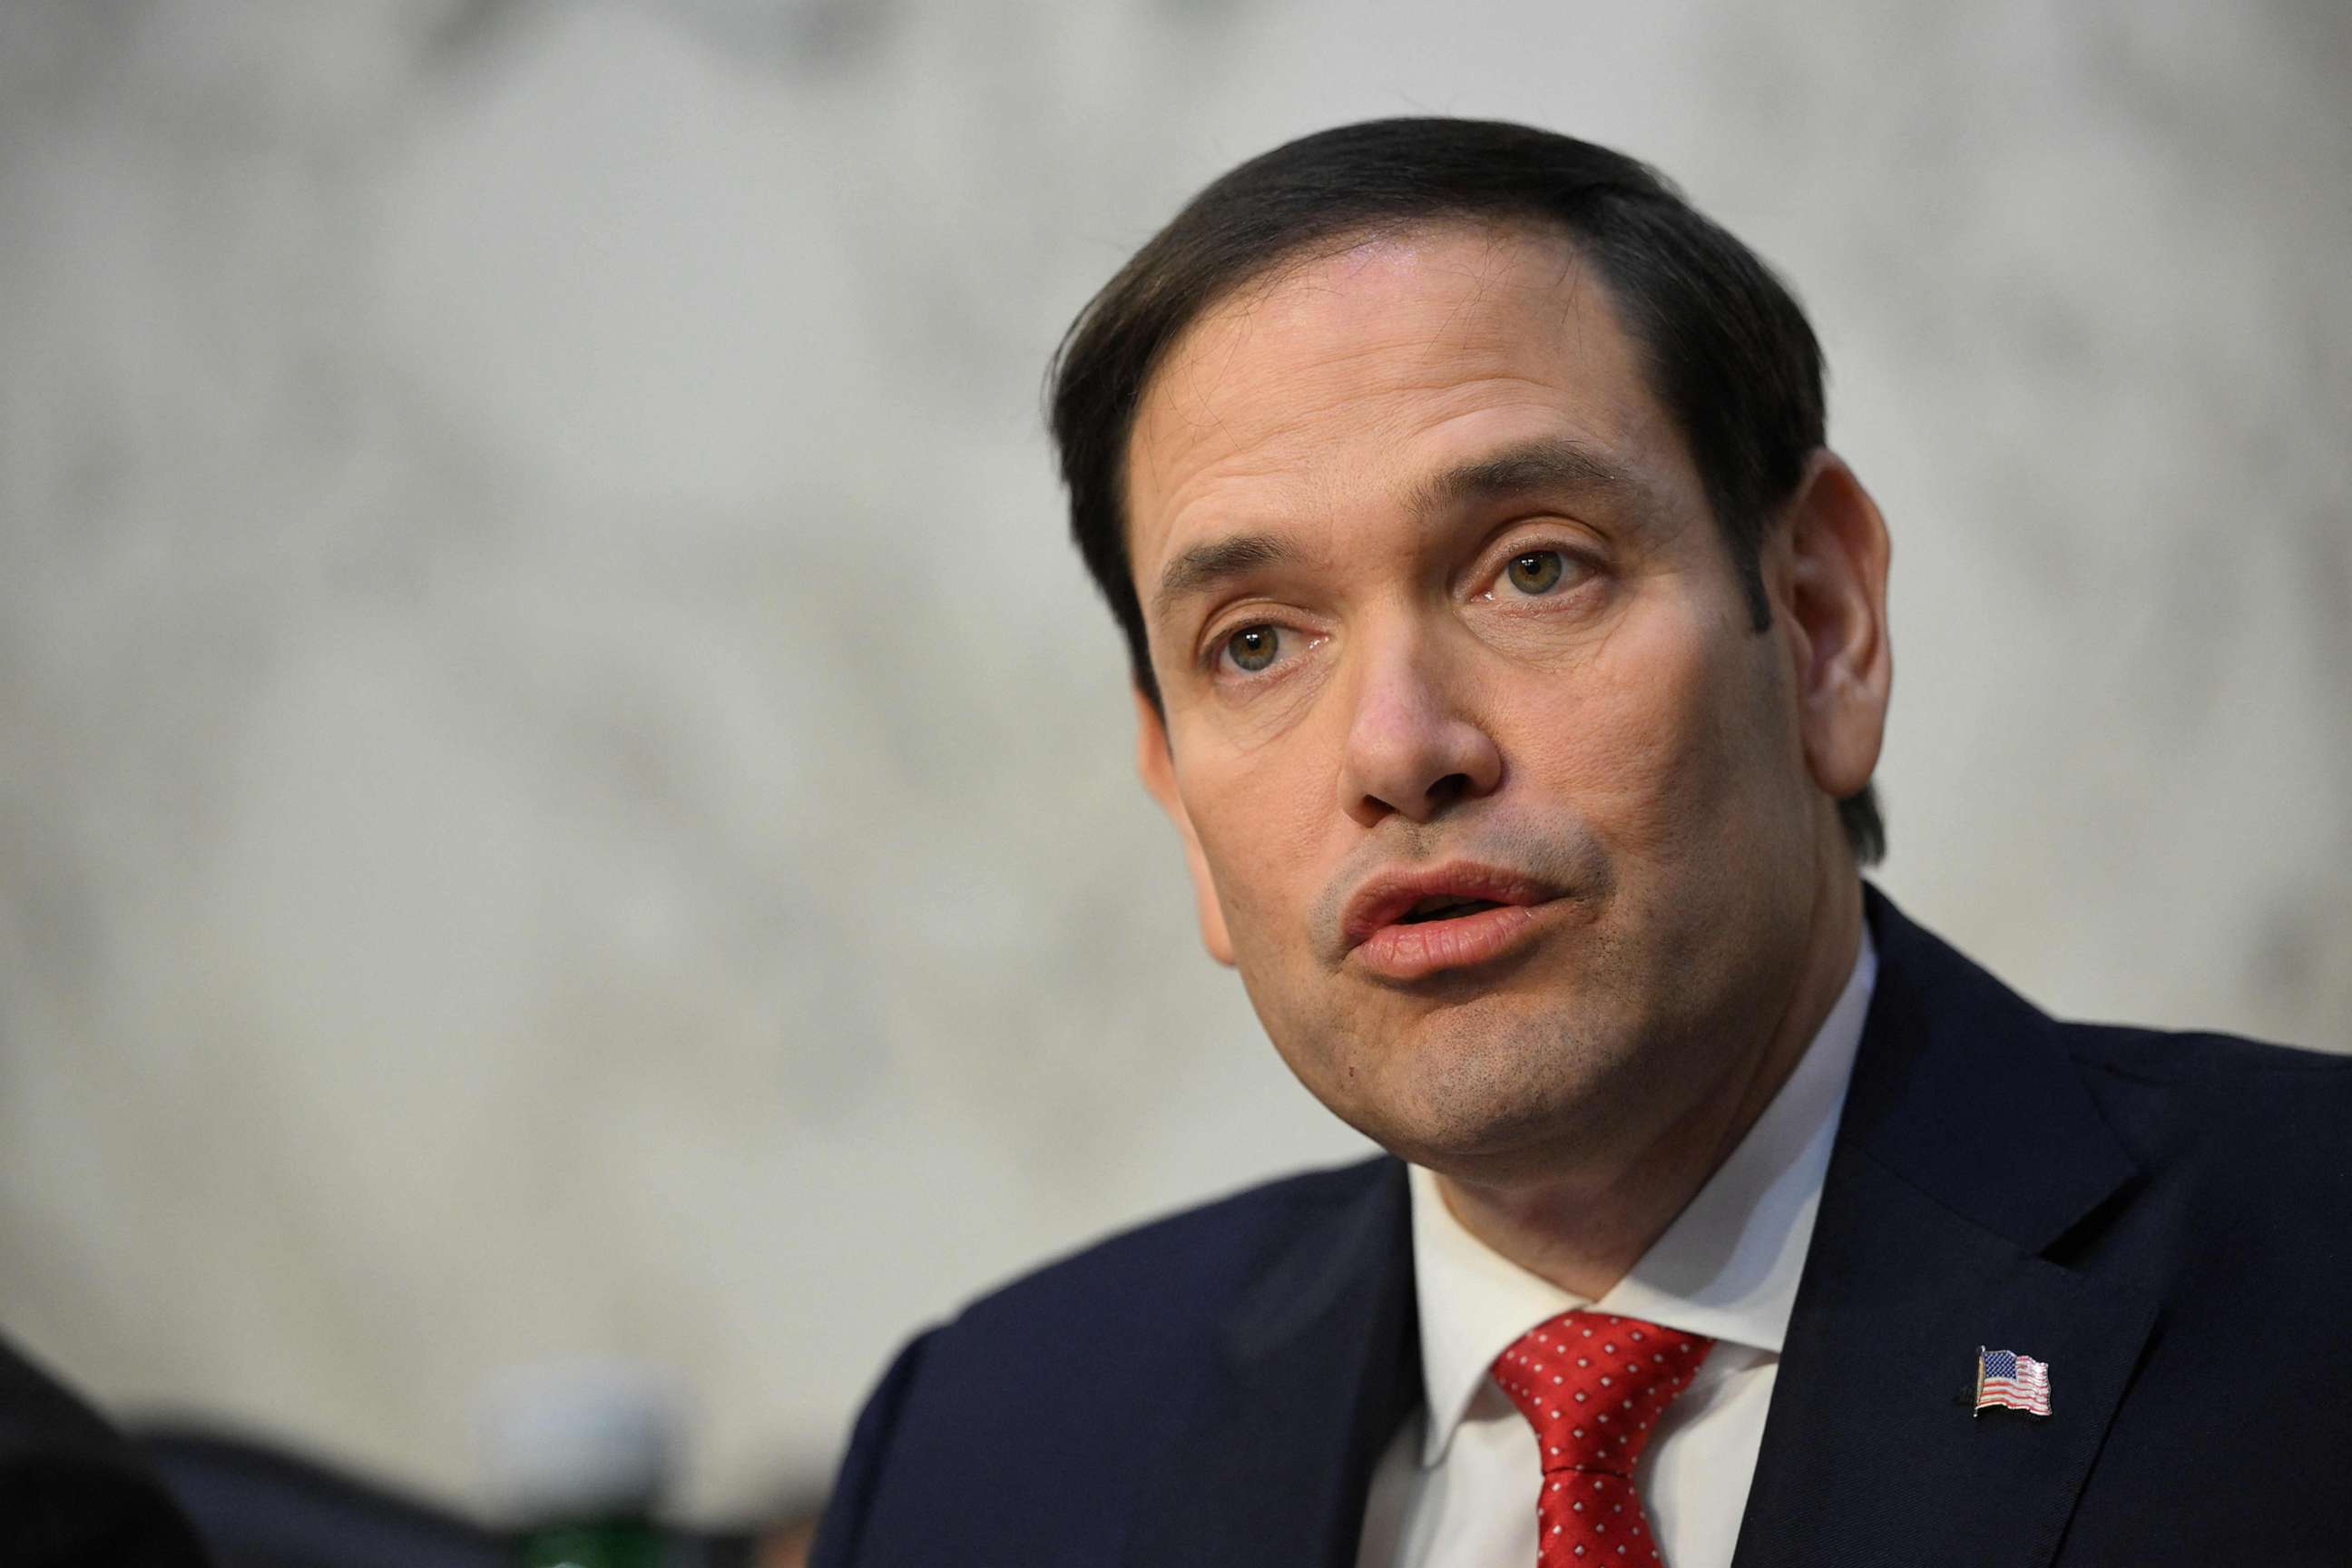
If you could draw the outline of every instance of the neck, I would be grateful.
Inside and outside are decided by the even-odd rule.
[[[1453,1214],[1472,1234],[1502,1256],[1574,1295],[1597,1300],[1631,1269],[1736,1148],[1793,1071],[1842,993],[1859,954],[1864,916],[1859,879],[1850,879],[1818,902],[1803,959],[1769,1030],[1756,1035],[1732,1060],[1716,1089],[1651,1136],[1599,1168],[1530,1185],[1486,1184],[1440,1173],[1436,1185]]]

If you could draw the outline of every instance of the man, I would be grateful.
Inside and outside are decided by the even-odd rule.
[[[908,1347],[862,1415],[815,1552],[818,1563],[1395,1565],[2340,1563],[2352,1553],[2352,1508],[2335,1475],[2352,1441],[2346,1063],[2242,1042],[2054,1024],[1908,921],[1859,879],[1884,832],[1871,787],[1890,692],[1886,531],[1868,494],[1824,443],[1820,354],[1801,310],[1761,263],[1640,165],[1603,149],[1508,124],[1402,120],[1312,135],[1238,168],[1202,194],[1091,302],[1062,350],[1052,410],[1079,544],[1129,637],[1144,780],[1182,833],[1209,951],[1238,970],[1274,1044],[1309,1089],[1391,1156],[1270,1186],[1116,1239],[994,1294]]]

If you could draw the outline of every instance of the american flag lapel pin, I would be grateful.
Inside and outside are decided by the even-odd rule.
[[[1990,1351],[1979,1346],[1974,1406],[1976,1414],[1993,1407],[2013,1409],[2045,1417],[2051,1414],[2050,1375],[2047,1364],[2026,1355],[2004,1350]]]

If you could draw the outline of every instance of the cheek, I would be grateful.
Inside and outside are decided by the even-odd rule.
[[[1575,801],[1618,856],[1653,861],[1717,856],[1725,840],[1743,838],[1754,831],[1749,814],[1760,776],[1783,765],[1771,741],[1776,698],[1767,677],[1767,640],[1733,627],[1678,616],[1655,616],[1617,626],[1605,651],[1523,722],[1516,751],[1528,772]]]
[[[1320,890],[1316,881],[1332,786],[1315,783],[1316,771],[1285,747],[1270,747],[1245,753],[1223,753],[1212,762],[1179,771],[1179,784],[1244,972],[1262,961],[1267,949],[1284,939],[1303,942],[1307,910]]]

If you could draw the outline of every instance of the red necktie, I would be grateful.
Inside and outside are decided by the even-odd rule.
[[[1542,1459],[1544,1485],[1538,1500],[1538,1568],[1589,1568],[1597,1562],[1659,1568],[1662,1561],[1632,1479],[1634,1468],[1666,1405],[1685,1387],[1715,1342],[1631,1318],[1575,1310],[1546,1321],[1513,1343],[1493,1364],[1492,1376],[1535,1428]]]

